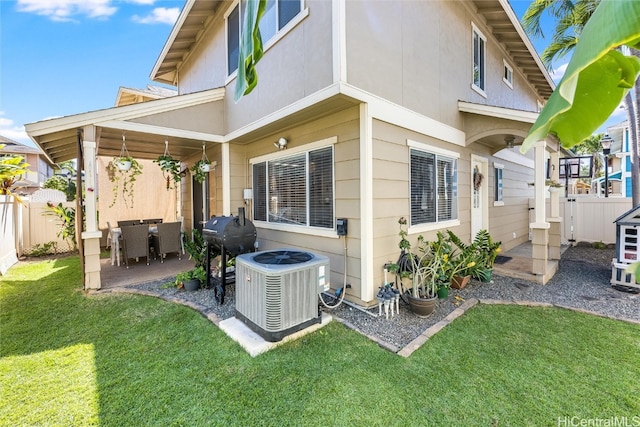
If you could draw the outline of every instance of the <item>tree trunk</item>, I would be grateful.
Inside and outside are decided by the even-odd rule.
[[[638,103],[640,98],[640,79],[636,79],[634,88],[635,94],[635,103],[630,90],[625,97],[625,101],[628,118],[630,134],[631,177],[632,187],[632,206],[635,207],[640,204],[640,163],[638,138],[640,131],[640,112],[638,107]],[[630,49],[633,55],[640,58],[640,51],[635,49]]]

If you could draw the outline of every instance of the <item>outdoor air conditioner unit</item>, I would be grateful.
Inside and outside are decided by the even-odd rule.
[[[276,250],[243,254],[236,257],[236,317],[267,341],[271,342],[280,341],[286,336],[321,321],[321,317],[318,307],[318,293],[328,290],[329,259],[324,256],[293,249],[280,249]]]

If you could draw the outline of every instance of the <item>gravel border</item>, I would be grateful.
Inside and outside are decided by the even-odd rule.
[[[420,318],[412,314],[407,306],[401,300],[399,313],[388,319],[384,316],[374,317],[378,312],[377,306],[366,311],[346,303],[333,310],[326,310],[337,320],[358,331],[393,352],[409,353],[414,350],[405,350],[416,346],[414,340],[423,341],[434,333],[432,327],[438,330],[477,302],[484,303],[509,303],[531,305],[558,306],[640,324],[640,294],[618,291],[610,286],[611,262],[615,255],[615,249],[595,249],[588,246],[579,245],[567,249],[563,255],[557,273],[545,286],[533,282],[496,275],[489,284],[473,280],[462,290],[451,289],[448,298],[439,300],[433,314],[427,318]],[[213,289],[202,289],[191,293],[165,285],[174,279],[170,278],[110,290],[116,292],[140,293],[187,305],[199,311],[216,324],[235,315],[235,286],[228,286],[224,304],[217,304]]]

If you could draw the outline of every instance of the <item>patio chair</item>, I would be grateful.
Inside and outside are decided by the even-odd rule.
[[[111,265],[115,265],[114,264],[117,259],[117,266],[120,266],[120,249],[121,233],[114,232],[113,228],[107,220],[108,231],[107,240],[107,247],[110,247],[110,257]]]
[[[137,260],[141,257],[146,257],[147,261],[146,264],[149,265],[149,229],[148,225],[135,225],[131,226],[121,226],[123,242],[123,255],[127,268],[129,268],[129,259],[134,258]]]
[[[154,242],[154,250],[157,256],[159,254],[162,264],[166,254],[175,252],[178,254],[178,258],[181,259],[182,252],[181,235],[181,222],[171,222],[167,223],[157,223],[157,234],[154,234],[153,238]]]
[[[140,220],[120,220],[116,223],[118,223],[118,227],[128,226],[139,225],[141,224]]]

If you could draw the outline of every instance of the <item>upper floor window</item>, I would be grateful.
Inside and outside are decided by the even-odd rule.
[[[505,84],[511,88],[513,88],[513,68],[505,61],[507,60],[503,60],[503,66],[504,64],[503,73],[503,80]]]
[[[473,80],[472,87],[480,92],[484,95],[485,86],[486,68],[485,62],[486,60],[486,37],[473,25]]]
[[[302,11],[302,0],[267,0],[266,4],[265,11],[260,21],[259,26],[263,44],[265,44],[279,31],[297,15]],[[227,46],[228,76],[237,70],[238,64],[239,48],[242,25],[246,8],[246,0],[241,0],[231,11],[227,16]]]
[[[327,146],[321,148],[280,157],[266,161],[254,163],[253,170],[254,220],[310,227],[333,228],[334,220],[333,146]]]
[[[458,218],[457,201],[457,159],[439,154],[410,148],[410,197],[411,225],[442,222],[443,221],[454,220]]]

